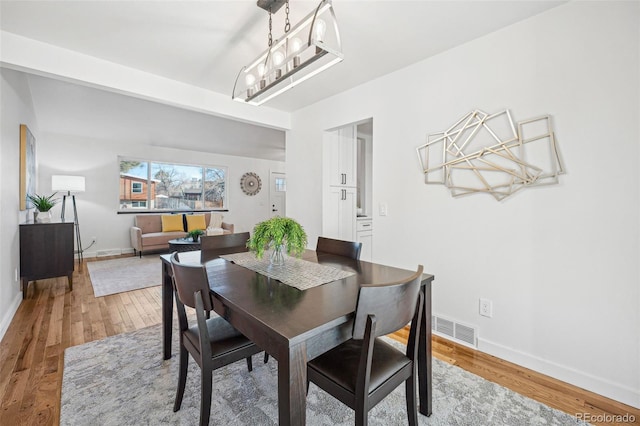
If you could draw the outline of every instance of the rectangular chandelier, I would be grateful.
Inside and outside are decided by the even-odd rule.
[[[270,47],[248,65],[241,69],[235,81],[232,98],[238,101],[254,105],[260,105],[343,60],[340,36],[334,11],[330,0],[322,0],[316,9],[308,15],[294,27],[289,30],[285,26],[285,33],[280,39],[274,40]]]

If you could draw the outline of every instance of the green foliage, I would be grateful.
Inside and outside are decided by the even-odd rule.
[[[262,258],[265,250],[269,249],[270,245],[281,245],[286,244],[286,253],[300,257],[306,248],[307,244],[307,237],[306,233],[301,225],[293,219],[277,216],[257,224],[254,229],[251,237],[247,243],[248,248],[255,253],[257,258]]]
[[[192,238],[193,239],[195,239],[201,235],[203,235],[205,232],[203,230],[197,229],[188,232],[188,236]]]
[[[47,197],[34,194],[30,194],[26,196],[34,205],[37,210],[41,212],[46,212],[53,208],[58,201],[59,200],[53,198],[57,193],[57,192]]]

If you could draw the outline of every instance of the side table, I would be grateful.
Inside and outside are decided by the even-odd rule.
[[[50,223],[24,223],[19,225],[20,251],[20,265],[21,287],[24,299],[26,295],[29,282],[37,280],[67,275],[70,290],[72,291],[74,266],[74,222],[52,222]]]

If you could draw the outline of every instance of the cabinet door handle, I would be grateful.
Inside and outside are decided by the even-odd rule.
[[[346,174],[342,174],[343,178],[342,183],[345,184],[347,183],[347,176]]]
[[[346,191],[347,190],[343,189],[340,191],[342,192],[342,196],[341,198],[342,200],[346,200]]]
[[[369,227],[372,225],[370,224],[363,224],[360,226],[365,227]]]

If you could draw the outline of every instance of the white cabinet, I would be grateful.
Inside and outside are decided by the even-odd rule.
[[[330,238],[354,241],[356,226],[356,188],[352,187],[346,187],[330,186],[326,198],[323,228],[323,236]]]
[[[350,126],[336,130],[329,135],[327,144],[325,148],[328,152],[328,181],[330,186],[340,186],[357,187],[357,150],[355,130],[355,126]]]
[[[358,218],[356,224],[356,241],[362,243],[362,246],[360,258],[362,260],[371,262],[372,258],[372,248],[373,230],[373,226],[371,218]]]
[[[321,235],[330,238],[352,241],[363,241],[364,260],[371,260],[371,247],[372,233],[370,216],[358,219],[369,219],[368,224],[357,220],[358,206],[361,214],[370,214],[372,160],[371,147],[372,122],[368,119],[367,123],[353,124],[325,132],[323,136],[323,226]],[[359,230],[357,226],[364,226]]]

